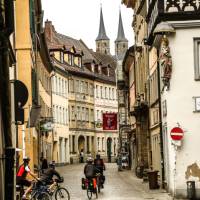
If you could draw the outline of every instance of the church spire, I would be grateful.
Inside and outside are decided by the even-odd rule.
[[[117,59],[122,60],[123,60],[123,58],[128,48],[128,41],[125,36],[124,31],[122,20],[121,14],[121,10],[120,9],[119,15],[119,19],[118,32],[117,39],[115,41],[115,54],[117,58]]]
[[[102,7],[101,5],[100,14],[100,18],[99,33],[96,39],[96,52],[104,54],[106,54],[110,55],[110,41],[106,34],[104,23],[103,16]]]
[[[116,38],[115,42],[124,42],[128,41],[125,37],[123,25],[122,20],[121,14],[121,10],[120,9],[119,18],[118,32],[117,39]]]
[[[101,8],[100,13],[100,22],[99,29],[99,33],[96,39],[96,41],[101,40],[109,40],[109,39],[106,34],[104,23],[102,10],[102,6]]]

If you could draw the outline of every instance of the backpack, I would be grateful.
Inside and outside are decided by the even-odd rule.
[[[94,166],[92,164],[88,164],[87,166],[86,164],[85,172],[85,176],[88,177],[93,177],[94,175],[95,169],[94,171]]]

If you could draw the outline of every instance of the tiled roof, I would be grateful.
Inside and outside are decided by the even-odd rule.
[[[49,50],[58,49],[63,49],[70,50],[73,46],[77,54],[78,53],[83,53],[83,65],[81,68],[77,66],[70,66],[70,65],[66,63],[62,63],[58,61],[54,58],[52,56],[52,60],[55,66],[62,69],[64,68],[65,70],[74,74],[76,73],[84,76],[89,76],[92,78],[96,79],[110,82],[114,83],[115,81],[115,76],[116,60],[111,56],[94,52],[93,50],[89,49],[85,43],[81,40],[77,40],[68,36],[61,34],[56,32],[53,26],[50,21],[50,25],[48,28],[52,25],[52,32],[48,30],[52,35],[50,37],[48,33],[47,32],[46,37],[47,42]],[[102,67],[106,67],[110,66],[110,76],[104,75],[106,74],[101,74],[94,72],[90,71],[87,67],[84,66],[84,63],[95,63],[96,65],[101,64]]]

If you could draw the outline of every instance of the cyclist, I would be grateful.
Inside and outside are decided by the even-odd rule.
[[[55,163],[53,162],[49,164],[49,168],[44,170],[44,171],[40,178],[40,182],[41,182],[47,185],[51,185],[49,187],[50,192],[52,189],[56,184],[57,183],[53,180],[53,176],[56,176],[59,180],[63,180],[62,179],[60,175],[55,169]]]
[[[35,174],[31,171],[29,166],[30,158],[28,157],[24,157],[23,160],[23,164],[21,165],[20,166],[17,172],[16,178],[16,182],[17,184],[22,186],[26,186],[28,187],[25,192],[23,196],[22,195],[22,199],[26,199],[26,195],[29,193],[32,188],[32,182],[26,179],[28,174],[30,174],[34,179],[38,180],[38,179]]]
[[[104,177],[103,172],[105,169],[105,165],[103,159],[102,160],[99,154],[98,155],[97,153],[96,158],[94,161],[94,165],[97,170],[101,173],[101,177],[102,183],[104,183],[105,179],[105,175]],[[103,188],[103,184],[102,185]]]
[[[94,178],[96,173],[96,169],[93,163],[93,161],[92,157],[90,157],[87,159],[87,163],[84,168],[84,173],[86,178],[91,179],[89,178]]]

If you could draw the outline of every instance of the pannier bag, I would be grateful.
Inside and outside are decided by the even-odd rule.
[[[86,188],[86,179],[84,178],[83,177],[81,181],[82,183],[82,189],[85,190]]]

